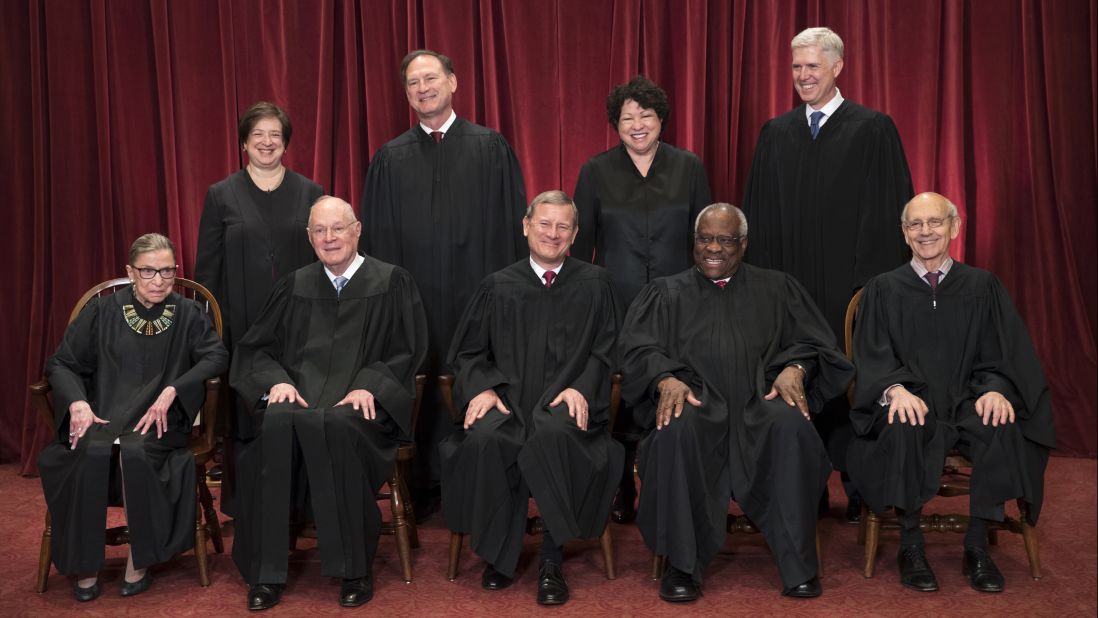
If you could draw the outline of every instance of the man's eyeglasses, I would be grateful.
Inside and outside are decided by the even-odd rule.
[[[176,278],[177,268],[173,266],[158,269],[149,267],[131,267],[137,272],[139,277],[143,279],[153,279],[158,273],[164,280],[170,280]]]
[[[740,246],[743,236],[716,236],[702,235],[694,234],[694,243],[699,246],[707,246],[712,243],[714,239],[724,248],[736,248]]]
[[[342,225],[336,225],[331,227],[324,227],[306,228],[312,235],[319,238],[326,237],[330,231],[334,236],[342,236],[352,226]]]
[[[908,231],[919,231],[923,228],[924,224],[930,229],[938,229],[953,217],[949,217],[945,218],[932,218],[925,221],[920,220],[908,221],[902,223],[903,228]]]

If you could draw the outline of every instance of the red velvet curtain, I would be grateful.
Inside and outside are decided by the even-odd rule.
[[[938,190],[955,200],[965,216],[958,257],[998,273],[1014,296],[1037,343],[1051,387],[1062,453],[1096,456],[1096,194],[1098,190],[1097,0],[843,1],[562,0],[531,2],[496,0],[209,0],[125,2],[26,0],[0,3],[0,177],[10,192],[8,241],[0,244],[0,274],[11,294],[0,331],[0,393],[7,404],[0,412],[0,460],[20,460],[27,472],[47,436],[27,406],[26,385],[40,378],[44,359],[56,346],[72,304],[92,283],[121,274],[129,242],[141,233],[162,230],[178,242],[185,271],[192,265],[205,188],[242,165],[234,134],[237,114],[255,100],[270,99],[287,108],[295,125],[287,165],[356,203],[370,155],[412,123],[396,67],[407,50],[427,46],[452,56],[458,77],[457,113],[503,132],[518,152],[530,195],[553,187],[572,191],[580,164],[617,141],[606,121],[604,102],[610,88],[640,71],[666,88],[673,107],[663,138],[702,156],[717,199],[739,203],[760,126],[795,105],[789,70],[789,41],[802,27],[827,24],[843,36],[848,53],[839,84],[844,96],[893,115],[904,141],[917,191]]]

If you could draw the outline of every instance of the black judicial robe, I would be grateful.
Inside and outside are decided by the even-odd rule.
[[[1001,282],[990,272],[956,262],[938,286],[934,307],[929,286],[906,264],[871,281],[864,290],[854,335],[854,356],[858,371],[851,416],[858,438],[850,445],[850,473],[864,493],[867,504],[879,513],[889,506],[915,510],[936,494],[945,456],[956,440],[958,428],[977,434],[985,431],[973,405],[985,392],[998,391],[1013,405],[1017,422],[989,431],[988,443],[973,438],[972,514],[1001,521],[1003,501],[1021,496],[1029,505],[1030,522],[1036,524],[1043,500],[1043,477],[1049,449],[1056,447],[1050,397],[1037,355],[1026,328]],[[876,439],[886,426],[887,408],[877,404],[886,388],[899,383],[928,403],[927,426],[918,429],[917,443]]]
[[[623,461],[623,449],[607,433],[611,369],[616,366],[614,346],[621,316],[607,270],[568,257],[550,289],[545,287],[526,258],[484,279],[461,320],[448,358],[455,371],[455,404],[463,413],[470,400],[486,389],[494,389],[512,414],[505,415],[493,409],[465,431],[457,431],[441,443],[443,513],[449,529],[470,535],[473,550],[503,574],[513,575],[521,549],[529,496],[532,492],[542,519],[556,542],[599,536],[605,527]],[[578,390],[589,403],[588,430],[579,430],[564,403],[549,409],[548,404],[566,387]]]
[[[424,371],[432,376],[450,371],[442,365],[459,317],[483,278],[528,254],[521,223],[526,207],[525,188],[521,168],[507,140],[497,132],[458,117],[438,144],[418,124],[384,145],[373,155],[364,184],[361,209],[367,253],[408,270],[419,288],[427,318],[429,337]],[[453,431],[446,414],[432,404],[438,404],[435,381],[429,379],[425,393],[424,417],[417,426],[416,484],[423,488],[440,477],[436,449],[440,440]]]
[[[675,274],[692,265],[692,237],[694,220],[700,211],[711,202],[710,188],[702,162],[691,152],[660,142],[647,176],[641,175],[622,144],[593,157],[581,168],[573,197],[580,214],[579,231],[571,252],[571,256],[604,266],[614,274],[613,281],[623,303],[628,306],[643,286],[655,278]]]
[[[229,356],[203,310],[192,301],[173,293],[149,310],[135,300],[130,286],[112,295],[92,299],[66,330],[62,343],[46,363],[46,374],[51,387],[58,438],[41,452],[38,462],[47,505],[52,517],[52,560],[62,574],[97,572],[103,563],[107,505],[121,499],[121,479],[111,457],[114,439],[119,439],[120,462],[124,475],[130,544],[136,569],[160,563],[194,546],[195,466],[189,443],[194,421],[205,396],[204,381],[225,371]],[[167,431],[158,440],[155,428],[142,435],[132,430],[166,387],[174,386],[178,395],[169,410]],[[69,447],[69,405],[78,400],[87,400],[94,413],[110,424],[92,424],[75,449]],[[133,305],[142,319],[159,319],[168,307],[174,306],[171,327],[151,337],[132,331],[123,315],[124,305]]]
[[[911,177],[899,134],[890,116],[845,100],[812,140],[803,105],[764,124],[758,140],[743,203],[752,239],[745,259],[753,265],[785,271],[801,282],[819,307],[837,337],[842,336],[845,311],[852,294],[874,276],[892,269],[910,258],[899,229],[901,209],[914,196]]]
[[[692,268],[673,276],[658,279],[645,287],[629,309],[621,335],[624,373],[623,397],[643,412],[650,428],[654,425],[658,381],[672,375],[688,385],[703,405],[686,405],[680,417],[647,436],[638,450],[641,487],[637,524],[648,546],[700,582],[701,571],[723,544],[730,495],[764,533],[787,586],[802,584],[816,573],[815,539],[816,507],[830,471],[828,457],[810,422],[780,399],[764,401],[774,379],[789,364],[796,362],[807,368],[806,394],[811,411],[817,412],[825,402],[843,391],[853,375],[853,368],[837,348],[833,334],[802,286],[787,274],[743,264],[723,290]]]
[[[259,319],[237,345],[230,374],[232,385],[246,402],[254,402],[257,437],[242,448],[238,462],[241,480],[233,559],[248,583],[280,583],[286,581],[289,517],[301,522],[310,512],[316,523],[322,575],[351,578],[368,575],[382,521],[374,496],[391,472],[398,439],[408,439],[414,396],[414,377],[426,350],[426,327],[416,286],[406,271],[368,256],[338,297],[320,262],[307,265],[279,281]],[[369,422],[349,405],[334,405],[355,388],[368,390],[376,399],[377,419]],[[265,406],[260,398],[276,383],[291,383],[311,407],[307,409],[287,402]]]

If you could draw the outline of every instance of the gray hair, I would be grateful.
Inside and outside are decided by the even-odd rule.
[[[837,33],[826,27],[812,27],[804,30],[795,36],[791,42],[791,50],[808,47],[819,47],[820,51],[829,55],[832,61],[842,59],[844,55],[844,43]]]
[[[573,224],[578,226],[578,209],[572,199],[563,190],[551,190],[540,193],[532,200],[525,213],[525,218],[530,220],[537,206],[542,204],[565,205],[571,206],[574,218]]]
[[[163,250],[171,250],[173,262],[175,260],[176,254],[174,245],[170,239],[165,236],[158,233],[147,233],[137,238],[131,245],[128,256],[130,266],[134,265],[138,256],[145,253]]]
[[[351,224],[357,221],[357,217],[353,208],[348,202],[340,198],[329,195],[322,195],[313,202],[310,208],[309,222],[311,223],[313,210],[323,202],[330,200],[338,202],[342,207],[345,217],[349,219]]]
[[[943,203],[946,207],[948,217],[952,219],[959,219],[959,212],[956,206],[947,198],[940,194],[932,192],[924,192],[916,196],[904,205],[900,218],[901,224],[906,223],[909,207],[915,200],[921,197],[925,199],[936,199]]]
[[[719,202],[708,205],[700,211],[695,220],[694,225],[694,232],[696,233],[702,219],[706,215],[712,212],[721,211],[735,214],[739,221],[739,235],[745,238],[748,234],[748,223],[745,215],[743,211],[737,207],[728,203]]]

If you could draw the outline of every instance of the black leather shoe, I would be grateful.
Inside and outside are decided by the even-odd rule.
[[[539,579],[537,595],[537,604],[542,605],[561,605],[569,600],[569,589],[562,570],[561,565],[551,560],[545,560],[539,566]]]
[[[938,590],[938,582],[926,558],[923,544],[901,546],[897,556],[898,565],[901,577],[901,584],[905,587],[922,592],[933,592]]]
[[[248,609],[252,611],[258,611],[268,609],[278,604],[283,590],[283,585],[279,584],[257,584],[250,587],[248,594]]]
[[[371,600],[374,590],[371,576],[366,577],[351,579],[344,579],[341,589],[339,602],[342,607],[357,607],[362,605]]]
[[[662,600],[673,603],[695,601],[701,594],[700,590],[691,575],[671,566],[663,575],[660,582],[659,596]]]
[[[635,489],[632,491],[624,491],[620,489],[612,502],[611,518],[615,523],[624,524],[632,522],[636,516],[636,506],[635,508],[636,494]]]
[[[782,595],[793,598],[812,598],[819,597],[822,593],[822,585],[817,575],[799,585],[783,589]]]
[[[963,566],[962,573],[968,577],[971,587],[980,592],[997,593],[1003,591],[1005,586],[1004,577],[992,560],[986,548],[977,547],[966,547],[964,551]]]
[[[486,590],[501,590],[509,587],[512,583],[513,579],[500,573],[490,564],[486,564],[482,576],[482,587]]]
[[[853,524],[858,524],[860,520],[863,501],[859,495],[856,494],[849,498],[847,504],[845,512],[845,522]]]
[[[216,464],[207,471],[207,482],[221,482],[223,479],[223,468],[221,464]]]
[[[94,600],[100,596],[101,592],[101,586],[97,580],[92,586],[85,588],[80,587],[78,584],[74,584],[73,591],[73,595],[76,600],[82,602],[86,602]]]
[[[134,596],[149,590],[151,583],[151,573],[147,570],[145,574],[140,580],[133,582],[128,582],[124,581],[120,590],[120,595],[124,597]]]

